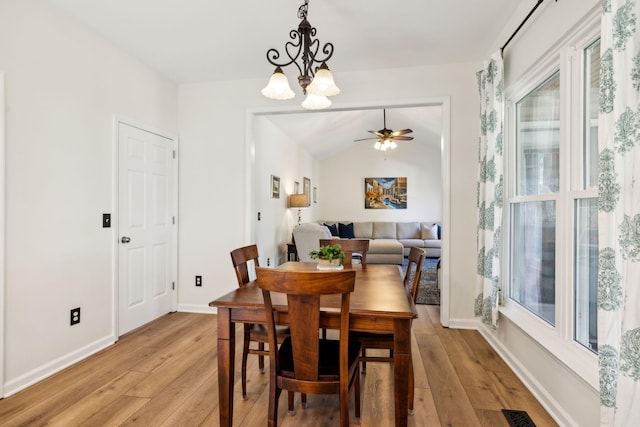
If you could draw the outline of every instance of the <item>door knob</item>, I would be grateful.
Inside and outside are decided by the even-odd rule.
[[[121,238],[121,242],[125,244],[130,242],[131,241],[130,237],[126,236],[124,236]]]

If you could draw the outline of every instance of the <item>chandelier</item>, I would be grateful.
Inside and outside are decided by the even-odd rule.
[[[291,88],[282,68],[293,64],[299,69],[298,81],[306,97],[302,104],[303,108],[314,109],[328,108],[332,104],[328,97],[339,94],[340,90],[336,85],[326,62],[332,57],[334,48],[332,43],[325,43],[319,55],[320,43],[318,39],[314,39],[317,29],[311,25],[307,19],[309,0],[305,0],[304,4],[299,7],[297,16],[301,21],[297,29],[290,30],[290,41],[286,42],[284,50],[288,58],[284,58],[280,61],[280,52],[276,49],[272,48],[267,51],[267,61],[276,67],[267,85],[261,92],[265,96],[272,99],[281,100],[291,99],[296,95]]]

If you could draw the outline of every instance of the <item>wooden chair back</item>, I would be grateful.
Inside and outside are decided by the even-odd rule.
[[[238,284],[241,288],[250,281],[250,275],[249,262],[253,261],[254,268],[259,267],[258,254],[258,249],[256,245],[247,246],[235,249],[230,252],[231,258],[237,278]]]
[[[367,253],[369,246],[369,239],[320,239],[320,246],[333,245],[338,244],[346,254],[344,264],[352,264],[353,257],[354,253],[358,255],[362,265],[366,265]]]
[[[414,303],[417,295],[417,292],[420,281],[426,253],[423,249],[412,247],[408,256],[408,263],[404,279],[404,285],[408,295]],[[411,280],[412,274],[413,270],[413,280]]]
[[[267,326],[270,348],[277,349],[275,331],[278,307],[273,305],[271,292],[287,294],[287,300],[293,358],[293,367],[279,367],[278,351],[270,351],[270,364],[275,367],[276,375],[284,369],[294,371],[294,379],[301,382],[318,381],[319,357],[319,342],[318,333],[320,322],[320,300],[322,295],[338,294],[341,296],[340,313],[340,376],[347,379],[348,373],[341,370],[347,369],[350,295],[354,288],[356,272],[352,270],[332,271],[284,271],[266,268],[256,268],[257,282],[263,293],[267,317]],[[299,392],[314,393],[312,389],[294,389]],[[270,379],[276,382],[276,377]]]

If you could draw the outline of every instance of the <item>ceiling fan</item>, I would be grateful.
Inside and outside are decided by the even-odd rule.
[[[377,136],[373,137],[355,140],[355,142],[370,140],[377,140],[373,148],[383,151],[389,149],[393,149],[397,147],[396,141],[403,140],[407,141],[409,140],[413,140],[413,137],[403,135],[413,132],[411,129],[406,129],[395,131],[386,128],[386,109],[383,109],[383,129],[376,131],[369,130],[369,132]]]

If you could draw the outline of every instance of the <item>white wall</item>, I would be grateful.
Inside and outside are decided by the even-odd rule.
[[[574,425],[584,427],[599,425],[599,402],[598,391],[594,389],[506,317],[501,315],[498,331],[482,326],[481,331],[520,376],[539,399],[562,425]],[[506,88],[515,82],[531,67],[562,37],[594,8],[601,3],[597,0],[564,0],[557,2],[544,2],[530,21],[504,51]],[[520,13],[521,19],[505,26],[503,44],[529,10],[532,5],[522,6]]]
[[[259,92],[266,82],[262,79],[184,85],[180,86],[180,139],[181,145],[180,168],[179,304],[181,308],[206,309],[206,304],[236,287],[235,276],[230,266],[229,253],[231,249],[251,242],[255,219],[242,213],[253,212],[252,200],[246,200],[247,175],[251,177],[253,152],[245,153],[246,138],[258,138],[246,119],[255,111],[262,113],[270,110],[299,109],[300,99],[280,102],[264,98]],[[334,101],[335,108],[377,104],[386,105],[398,100],[408,101],[436,97],[449,97],[451,106],[451,263],[451,316],[463,323],[473,322],[473,303],[475,291],[475,219],[469,215],[475,211],[476,195],[478,119],[478,94],[475,74],[481,64],[467,63],[367,72],[335,74],[343,91]],[[303,221],[319,218],[313,210],[304,210]],[[193,284],[193,276],[203,274],[203,286],[197,289]],[[325,186],[316,184],[322,176],[309,176],[321,193]],[[224,194],[224,201],[216,199],[221,189]],[[297,176],[302,187],[301,170]]]
[[[102,229],[102,213],[114,213],[113,189],[113,114],[117,114],[177,134],[177,86],[40,1],[4,0],[0,4],[0,69],[6,72],[6,225],[5,363],[4,367],[5,393],[10,393],[113,341],[113,295],[114,229]],[[69,327],[69,309],[82,307],[82,321],[78,326]]]
[[[373,148],[373,143],[366,142],[358,143],[335,155],[320,161],[319,211],[319,219],[325,220],[350,221],[441,221],[442,217],[441,199],[442,195],[441,187],[440,140],[439,136],[432,136],[432,141],[418,140],[407,142],[399,142],[398,148],[384,153]],[[368,177],[407,177],[407,209],[364,209],[364,179]]]

